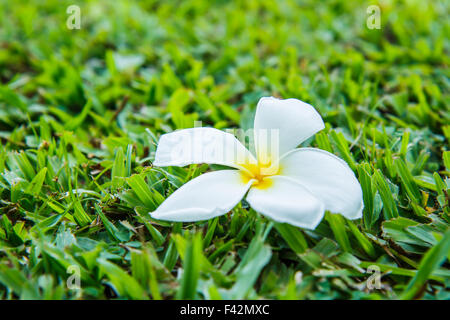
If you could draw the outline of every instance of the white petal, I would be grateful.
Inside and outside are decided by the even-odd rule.
[[[326,151],[312,148],[300,148],[289,153],[280,160],[280,175],[294,178],[325,204],[325,209],[335,213],[339,213],[350,219],[356,219],[362,216],[363,203],[361,186],[354,174],[345,161]]]
[[[285,177],[278,176],[274,176],[266,179],[265,183],[269,182],[269,185],[264,188],[259,188],[256,186],[250,189],[246,199],[254,210],[276,221],[287,223],[300,227],[310,229],[314,229],[322,219],[324,214],[324,204],[316,198],[305,188],[295,181]]]
[[[239,164],[248,163],[255,163],[256,161],[252,154],[231,134],[214,128],[208,128],[193,128],[174,131],[174,132],[162,135],[159,141],[155,157],[154,165],[159,166],[184,166],[189,164],[208,163],[225,165],[237,168],[242,168]]]
[[[221,170],[203,174],[195,178],[182,186],[167,198],[155,211],[149,214],[155,219],[173,221],[183,221],[187,222],[192,221],[206,220],[226,213],[239,203],[252,184],[253,180],[247,182],[242,178],[242,174],[237,170]]]
[[[301,143],[325,127],[322,119],[318,112],[312,106],[297,99],[279,99],[272,97],[264,97],[259,100],[255,116],[254,126],[255,145],[259,161],[265,157],[266,148],[271,155],[272,161],[298,146]]]

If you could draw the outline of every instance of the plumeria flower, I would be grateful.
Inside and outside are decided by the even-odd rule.
[[[156,152],[154,166],[180,166],[203,163],[224,165],[233,168],[204,173],[186,183],[172,194],[150,215],[154,218],[160,220],[189,222],[209,219],[227,213],[245,197],[247,201],[254,210],[275,221],[313,230],[322,219],[326,210],[332,213],[339,213],[349,219],[361,218],[363,206],[361,187],[353,172],[345,162],[336,156],[326,151],[313,148],[295,148],[301,143],[325,127],[320,115],[312,106],[297,99],[289,99],[283,100],[271,97],[262,97],[258,103],[254,121],[254,154],[245,148],[234,135],[217,129],[204,127],[179,130],[161,136]]]

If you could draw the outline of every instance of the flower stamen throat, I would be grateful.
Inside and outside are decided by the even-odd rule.
[[[260,163],[254,164],[249,164],[248,163],[241,165],[244,170],[241,170],[242,179],[244,180],[244,183],[248,183],[251,179],[255,180],[252,185],[252,186],[260,189],[264,189],[268,188],[272,184],[272,180],[267,178],[279,174],[280,170],[279,165],[272,165],[271,163],[265,164]]]

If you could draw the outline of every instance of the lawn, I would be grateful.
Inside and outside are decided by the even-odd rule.
[[[0,299],[450,299],[450,207],[449,203],[450,173],[450,73],[448,69],[450,46],[449,1],[247,1],[132,1],[0,0]],[[362,219],[352,220],[328,212],[314,231],[275,222],[256,212],[244,200],[225,215],[210,220],[191,223],[158,221],[148,215],[181,185],[218,166],[204,164],[175,167],[152,166],[160,134],[200,125],[220,129],[251,128],[257,102],[263,96],[300,99],[316,107],[327,127],[301,145],[324,149],[344,159],[355,173],[363,189],[364,209]],[[380,10],[380,28],[371,28],[368,22],[373,16],[366,8],[376,4]],[[79,29],[75,23],[79,12]]]

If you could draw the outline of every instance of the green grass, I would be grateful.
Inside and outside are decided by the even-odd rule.
[[[193,298],[198,299],[449,299],[450,218],[449,197],[450,152],[449,9],[449,1],[382,1],[380,30],[366,28],[366,8],[373,2],[347,1],[184,1],[145,1],[0,1],[0,299],[143,299]],[[193,127],[195,121],[218,128],[250,128],[258,98],[269,95],[300,99],[315,106],[326,122],[326,129],[305,144],[328,150],[348,161],[363,187],[365,207],[362,220],[350,221],[329,213],[313,232],[271,222],[241,203],[227,215],[199,223],[166,223],[153,221],[148,214],[183,183],[210,169],[205,165],[163,169],[151,166],[159,134],[180,128]],[[81,9],[81,30],[66,29],[67,5],[78,4]],[[366,282],[372,274],[367,268],[381,270],[381,289],[367,290]],[[80,270],[81,290],[68,289],[66,281],[73,274],[67,270]]]

